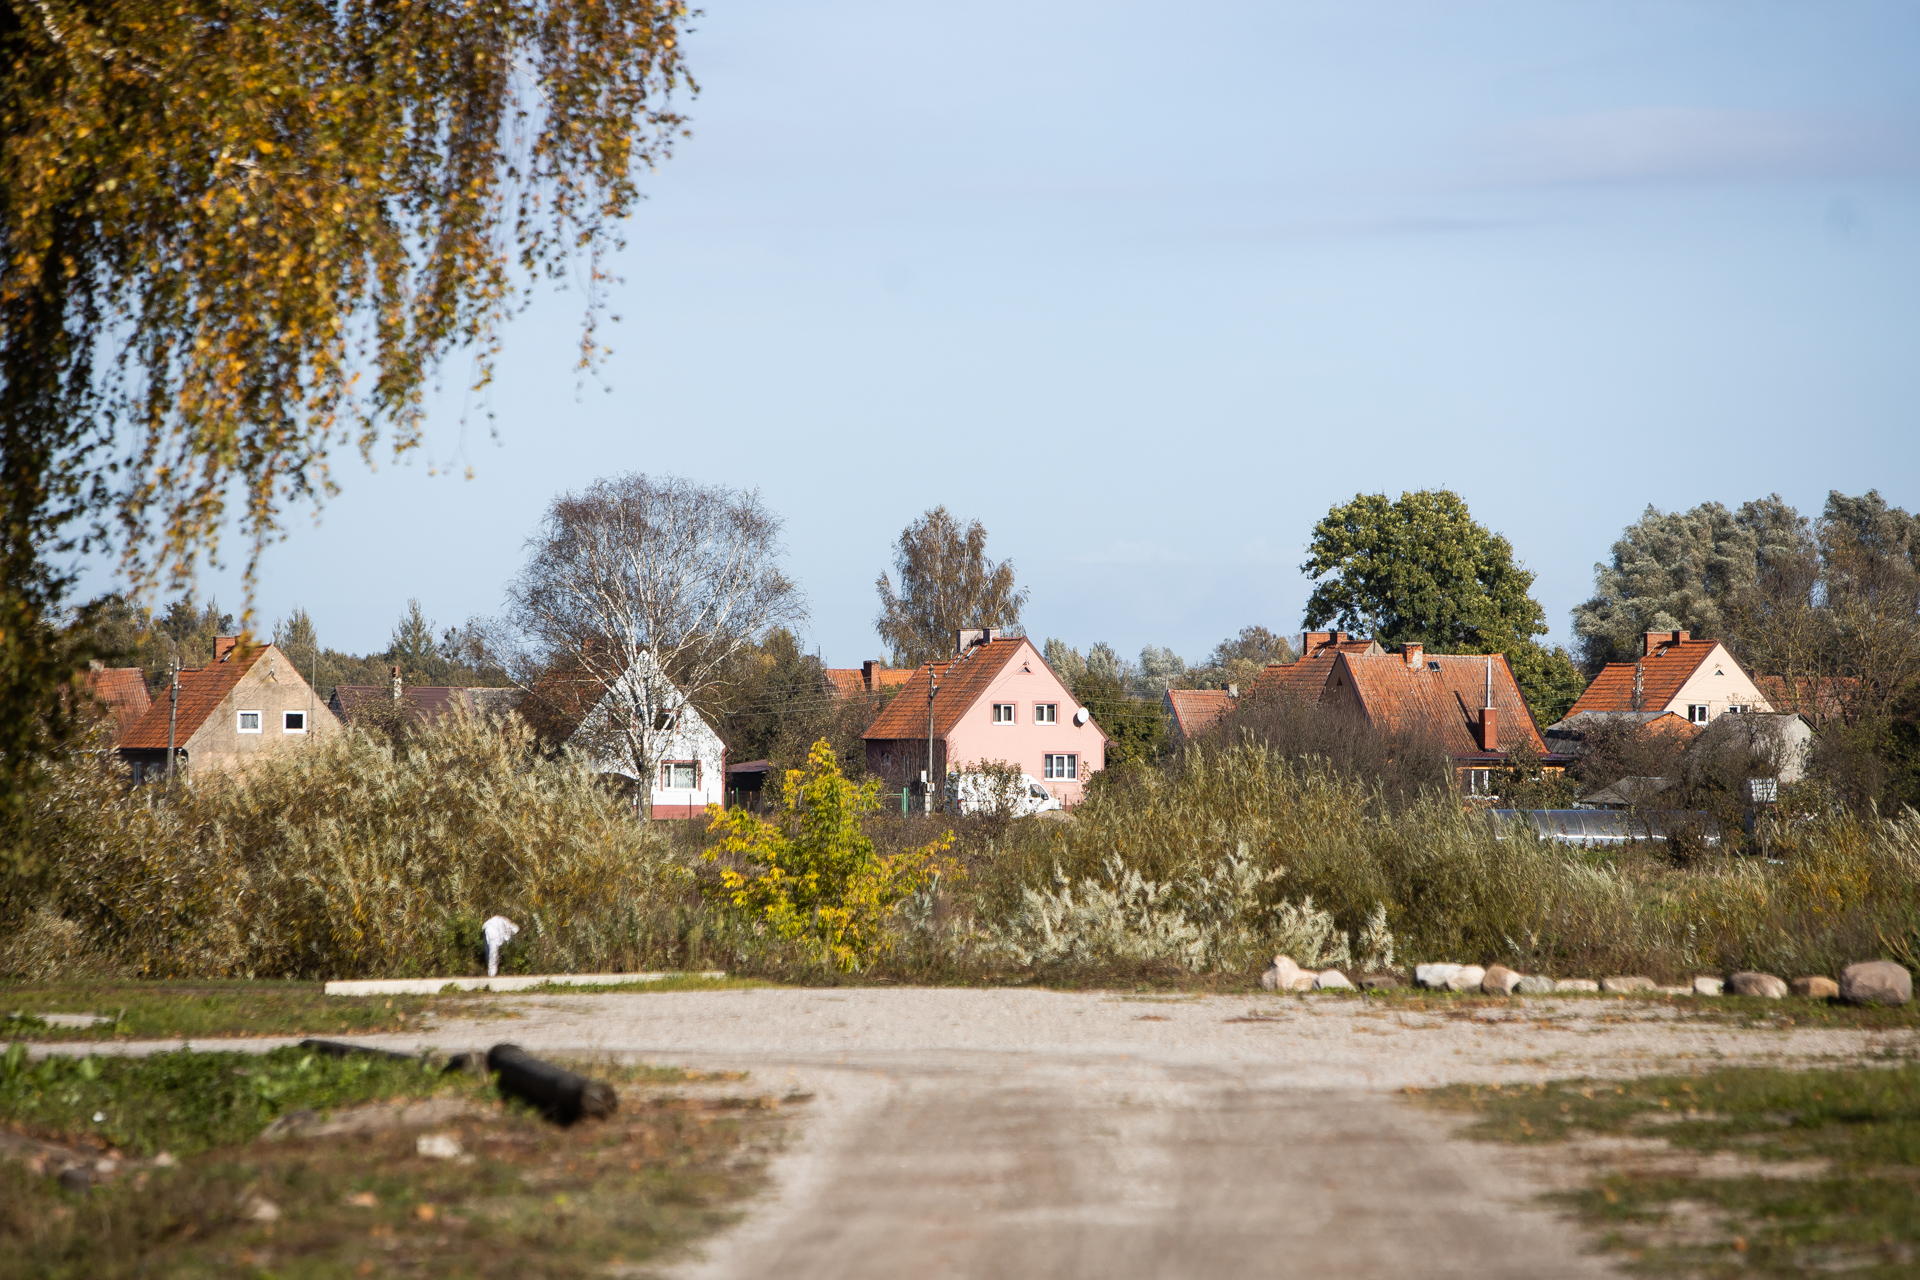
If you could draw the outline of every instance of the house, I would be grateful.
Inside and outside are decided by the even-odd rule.
[[[517,708],[525,693],[519,688],[403,686],[397,665],[387,686],[340,685],[335,687],[328,703],[329,710],[344,723],[399,705],[416,725],[431,725],[450,715],[461,712],[492,720],[498,720]]]
[[[177,766],[195,771],[235,769],[339,732],[341,726],[288,658],[273,644],[240,647],[236,636],[216,638],[214,662],[203,669],[179,672],[177,701],[172,695],[173,685],[163,689],[119,744],[119,755],[133,767],[136,781],[166,772],[170,736]]]
[[[904,668],[888,668],[883,661],[870,660],[863,662],[859,668],[827,668],[824,673],[836,693],[842,697],[876,695],[903,687],[914,674],[913,670]]]
[[[150,697],[141,668],[107,668],[98,663],[91,663],[84,677],[84,689],[108,721],[112,722],[112,743],[117,747],[146,714],[150,706]]]
[[[1568,719],[1586,712],[1675,712],[1694,725],[1706,725],[1723,714],[1773,711],[1773,705],[1719,641],[1691,638],[1687,630],[1645,632],[1643,657],[1634,663],[1608,663],[1568,712]]]
[[[895,787],[917,786],[922,772],[930,770],[934,788],[943,788],[948,768],[1005,760],[1038,780],[1053,797],[1069,807],[1084,798],[1087,778],[1104,767],[1107,737],[1029,640],[991,628],[960,630],[956,636],[956,654],[950,661],[926,663],[917,669],[864,735],[868,771]]]
[[[1299,647],[1300,657],[1290,664],[1269,664],[1255,680],[1249,694],[1255,702],[1291,700],[1306,703],[1319,703],[1334,661],[1340,654],[1377,655],[1387,652],[1376,640],[1356,638],[1343,631],[1302,632]]]
[[[1379,732],[1422,738],[1437,745],[1453,759],[1457,781],[1465,795],[1490,796],[1493,769],[1508,763],[1516,752],[1554,768],[1564,765],[1564,759],[1548,751],[1504,655],[1428,655],[1421,644],[1408,643],[1395,652],[1336,652],[1321,697],[1321,704],[1357,715]]]
[[[521,705],[522,713],[548,741],[581,754],[595,771],[630,793],[637,808],[644,793],[653,818],[693,818],[703,816],[708,805],[725,805],[727,792],[726,749],[719,735],[648,654],[641,653],[622,677],[635,687],[624,693],[609,689],[598,680],[579,673],[552,671],[538,680]],[[658,707],[655,724],[643,734],[652,765],[645,780],[636,776],[636,763],[627,742],[630,708],[637,704]]]
[[[1239,692],[1236,686],[1220,689],[1167,689],[1163,695],[1163,703],[1168,715],[1174,738],[1178,741],[1187,741],[1204,734],[1239,706]]]

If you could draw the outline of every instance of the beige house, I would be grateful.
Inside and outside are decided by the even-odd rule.
[[[1568,712],[1568,719],[1586,712],[1676,713],[1693,725],[1704,725],[1727,713],[1770,713],[1774,708],[1757,685],[1719,641],[1692,638],[1684,631],[1645,633],[1644,657],[1633,663],[1608,663]]]
[[[319,699],[292,662],[271,643],[239,650],[236,636],[217,639],[214,662],[206,668],[178,673],[178,699],[167,685],[156,694],[145,714],[119,744],[120,756],[133,766],[136,781],[166,773],[170,739],[177,768],[197,771],[240,768],[255,760],[301,748],[309,742],[341,731],[340,723]]]

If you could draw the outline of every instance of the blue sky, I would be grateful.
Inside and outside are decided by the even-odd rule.
[[[980,520],[1031,591],[1028,629],[1078,644],[1169,645],[1192,660],[1250,622],[1295,631],[1310,584],[1298,571],[1312,523],[1353,493],[1447,486],[1517,547],[1559,640],[1611,542],[1640,512],[1778,493],[1812,514],[1832,487],[1920,507],[1920,6],[1866,3],[1033,3],[1005,11],[947,4],[713,2],[687,46],[702,92],[690,105],[693,135],[647,184],[611,300],[613,358],[583,387],[572,369],[580,296],[544,293],[514,325],[484,406],[458,391],[465,360],[451,364],[424,451],[397,465],[337,468],[346,493],[268,552],[256,605],[264,622],[304,605],[329,646],[380,650],[409,595],[444,625],[494,611],[547,501],[602,474],[643,469],[758,489],[787,522],[788,565],[813,607],[809,638],[835,666],[878,655],[873,582],[902,526],[935,503]],[[202,590],[237,604],[237,573],[208,573]]]

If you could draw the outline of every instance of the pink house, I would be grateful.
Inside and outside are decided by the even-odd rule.
[[[1030,642],[986,628],[959,631],[956,658],[922,665],[864,734],[868,771],[895,787],[916,783],[928,764],[930,735],[932,746],[932,775],[936,788],[943,785],[947,769],[980,762],[1007,761],[1039,781],[1064,805],[1071,806],[1084,797],[1087,777],[1103,767],[1107,737]]]

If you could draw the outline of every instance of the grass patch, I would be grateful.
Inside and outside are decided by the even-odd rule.
[[[1470,1132],[1481,1139],[1530,1144],[1553,1143],[1588,1135],[1658,1138],[1673,1150],[1706,1156],[1733,1153],[1742,1158],[1739,1173],[1674,1172],[1663,1164],[1650,1173],[1618,1167],[1586,1188],[1557,1198],[1602,1231],[1608,1248],[1625,1252],[1633,1268],[1647,1274],[1715,1276],[1797,1276],[1830,1269],[1864,1277],[1912,1276],[1920,1255],[1920,1065],[1795,1071],[1747,1067],[1624,1082],[1573,1080],[1538,1086],[1454,1086],[1424,1094],[1433,1105],[1477,1116]]]
[[[19,1132],[108,1156],[172,1155],[171,1162],[128,1162],[114,1178],[81,1195],[19,1163],[0,1164],[0,1277],[235,1276],[336,1277],[419,1273],[455,1277],[607,1275],[609,1268],[641,1263],[732,1218],[734,1202],[759,1186],[764,1155],[779,1139],[780,1105],[758,1096],[684,1099],[659,1086],[740,1081],[742,1074],[689,1072],[670,1067],[577,1063],[621,1088],[621,1110],[611,1118],[558,1129],[519,1106],[502,1106],[489,1083],[430,1064],[363,1057],[332,1059],[290,1048],[263,1055],[182,1052],[145,1059],[59,1058],[30,1064],[16,1047],[0,1063],[0,1117]],[[468,1104],[430,1130],[444,1156],[421,1152],[422,1129],[394,1125],[351,1133],[255,1141],[270,1120],[305,1109],[334,1113],[433,1096]]]
[[[474,999],[420,996],[328,997],[320,983],[230,980],[182,981],[89,980],[45,983],[10,983],[0,987],[0,1014],[83,1013],[105,1016],[112,1021],[87,1028],[48,1027],[28,1018],[0,1023],[0,1035],[38,1041],[77,1041],[175,1038],[196,1039],[258,1035],[323,1035],[418,1030],[429,1016],[486,1016]]]

